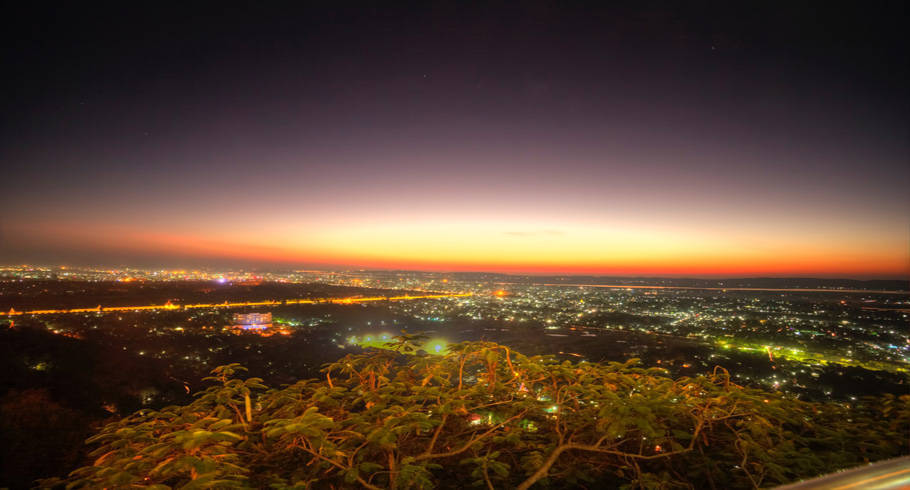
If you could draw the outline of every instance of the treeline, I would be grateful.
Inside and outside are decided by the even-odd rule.
[[[140,357],[110,341],[108,333],[101,331],[88,331],[85,341],[53,334],[39,321],[18,321],[15,328],[9,328],[0,319],[0,451],[0,488],[29,488],[35,479],[60,474],[81,465],[87,448],[82,442],[109,419],[118,419],[117,414],[128,414],[142,407],[141,393],[149,388],[155,391],[158,405],[189,402],[193,399],[186,395],[183,385],[172,377],[177,375],[184,379],[198,379],[199,375],[182,377],[186,371],[175,372],[163,360]]]
[[[499,344],[471,341],[451,346],[443,357],[417,351],[415,338],[404,335],[389,347],[347,356],[325,367],[322,378],[305,380],[280,388],[268,388],[260,379],[241,376],[245,369],[237,364],[218,367],[208,379],[213,384],[188,405],[141,411],[109,425],[92,438],[92,463],[59,480],[45,480],[42,485],[82,488],[138,486],[152,488],[466,488],[592,487],[597,488],[754,488],[771,486],[909,452],[906,434],[910,428],[910,396],[888,396],[852,405],[802,402],[782,395],[736,385],[722,367],[701,376],[672,379],[662,369],[638,367],[634,361],[608,364],[560,361],[548,356],[527,357]]]

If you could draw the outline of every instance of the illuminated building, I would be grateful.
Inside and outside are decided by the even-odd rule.
[[[264,330],[272,327],[272,313],[235,313],[233,316],[234,328],[245,330]]]

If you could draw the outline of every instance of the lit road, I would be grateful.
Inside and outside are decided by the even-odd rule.
[[[250,302],[199,303],[195,304],[176,304],[168,303],[161,305],[121,306],[103,307],[99,305],[93,308],[59,309],[50,309],[19,311],[12,309],[5,312],[0,312],[0,316],[38,315],[95,313],[155,311],[227,308],[257,307],[261,306],[272,307],[288,305],[317,304],[354,304],[384,301],[399,301],[427,299],[455,298],[472,296],[473,293],[461,293],[459,294],[440,294],[358,297],[273,300]]]

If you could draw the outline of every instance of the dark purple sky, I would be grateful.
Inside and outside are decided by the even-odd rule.
[[[4,188],[0,202],[0,262],[167,263],[210,260],[430,268],[651,273],[836,274],[870,276],[906,276],[910,262],[910,187],[907,54],[902,30],[908,20],[903,2],[865,2],[849,6],[795,2],[665,4],[633,2],[626,6],[442,2],[363,8],[320,2],[289,6],[204,7],[56,5],[21,6],[5,14],[3,115],[0,138]]]

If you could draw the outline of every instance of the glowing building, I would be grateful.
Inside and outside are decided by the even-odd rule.
[[[271,328],[272,324],[272,313],[235,313],[233,316],[234,328],[238,328],[244,330],[262,330]]]

